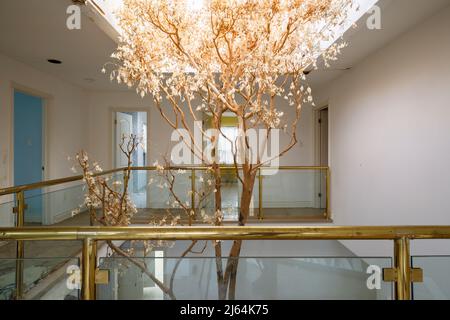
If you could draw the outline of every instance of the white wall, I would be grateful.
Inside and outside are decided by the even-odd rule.
[[[87,112],[87,96],[83,90],[45,73],[39,71],[3,55],[0,55],[0,187],[13,186],[12,151],[12,110],[13,84],[30,89],[32,93],[44,94],[47,98],[45,131],[46,129],[46,166],[45,179],[51,179],[70,176],[74,174],[70,171],[71,165],[66,158],[73,155],[85,146],[88,139]],[[0,213],[0,225],[8,225],[12,223],[13,216],[8,210]],[[7,197],[0,197],[0,203],[7,200]]]
[[[329,97],[330,129],[330,156],[332,179],[331,211],[336,225],[415,225],[450,224],[450,107],[450,62],[450,7],[406,33],[386,47],[370,56],[332,84]],[[421,243],[418,249],[427,247],[438,251],[444,247]],[[362,246],[351,244],[351,249],[361,252]],[[380,247],[392,249],[389,244]],[[379,245],[372,243],[374,249]]]
[[[5,56],[0,55],[0,97],[1,101],[0,134],[0,186],[4,187],[13,185],[11,149],[12,137],[12,85],[16,84],[30,89],[30,93],[45,95],[47,99],[46,122],[47,148],[46,179],[50,179],[69,176],[74,174],[70,169],[73,164],[66,159],[73,156],[82,149],[86,150],[90,153],[90,158],[100,162],[105,169],[113,167],[112,148],[112,114],[114,108],[121,108],[133,110],[147,110],[149,114],[149,143],[148,164],[152,164],[156,159],[161,162],[162,156],[170,154],[171,149],[170,136],[172,131],[162,118],[149,97],[142,99],[133,91],[105,92],[86,92],[81,89]],[[314,165],[313,140],[313,113],[311,107],[305,107],[302,112],[302,119],[299,124],[298,131],[299,143],[286,155],[281,160],[281,165]],[[1,209],[0,218],[0,224],[6,225],[13,223],[10,206],[5,206]],[[57,212],[51,216],[67,216],[72,208],[61,212]],[[62,198],[68,204],[67,196],[57,195],[53,198]],[[6,201],[11,198],[3,197],[0,202]],[[287,143],[283,136],[282,145]],[[51,206],[57,208],[59,204]],[[284,179],[288,179],[286,173]],[[284,110],[288,116],[288,111]],[[79,198],[78,193],[75,198]]]
[[[130,109],[130,111],[145,111],[149,112],[148,136],[148,156],[147,163],[151,165],[158,158],[161,153],[165,153],[166,146],[170,138],[171,131],[153,106],[152,98],[147,97],[143,99],[134,91],[108,92],[91,92],[89,95],[89,125],[90,129],[89,152],[92,159],[99,161],[104,168],[111,168],[115,165],[112,157],[113,143],[112,137],[113,133],[113,111],[116,109]]]
[[[147,110],[150,112],[150,123],[148,127],[148,142],[150,147],[148,160],[150,165],[156,160],[160,161],[163,155],[170,155],[171,147],[170,138],[172,130],[162,117],[156,108],[151,97],[146,97],[143,99],[133,91],[111,92],[92,92],[89,94],[90,144],[89,150],[94,158],[102,163],[107,168],[113,167],[113,162],[111,157],[112,151],[112,144],[111,140],[112,130],[112,115],[114,109]],[[298,125],[297,132],[299,143],[279,161],[281,165],[314,165],[314,141],[313,112],[311,107],[306,106],[302,111],[302,118]],[[281,135],[282,140],[280,148],[287,145],[286,136]],[[280,109],[284,111],[289,116],[289,109],[293,108],[283,105]]]

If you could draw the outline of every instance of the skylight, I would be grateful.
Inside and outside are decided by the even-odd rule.
[[[335,42],[339,38],[358,21],[365,14],[379,1],[377,0],[355,0],[356,5],[354,9],[349,14],[349,19],[345,25],[343,25],[341,29],[336,33],[337,37],[331,41],[327,43],[322,44],[322,48],[325,50]]]
[[[123,0],[88,0],[87,2],[92,4],[94,8],[100,9],[101,15],[112,28],[119,34],[121,33],[115,13],[123,4]],[[370,9],[379,1],[377,0],[355,0],[356,5],[354,10],[349,14],[350,18],[346,24],[342,26],[341,30],[336,34],[340,35],[337,38],[341,36],[355,23]],[[196,10],[199,6],[202,7],[203,0],[185,0],[188,1],[188,5],[192,10]],[[327,43],[322,44],[324,49],[328,47],[338,39],[334,39]]]

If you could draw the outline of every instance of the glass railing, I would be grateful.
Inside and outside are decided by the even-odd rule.
[[[283,169],[273,172],[269,169],[261,169],[262,181],[262,216],[264,219],[287,220],[322,220],[327,217],[327,170],[317,169],[305,169],[301,170],[291,169]]]
[[[24,212],[22,226],[28,226],[50,225],[69,226],[87,226],[91,224],[89,210],[84,204],[86,189],[86,185],[79,182],[75,183],[71,182],[71,185],[63,188],[62,185],[58,185],[59,189],[53,190],[56,187],[46,187],[29,190],[24,191]],[[4,218],[16,211],[17,204],[17,196],[15,195],[16,200],[0,204],[0,217]],[[111,182],[123,180],[123,172],[117,172],[105,175]],[[139,192],[131,186],[130,186],[130,192]],[[16,220],[15,224],[17,227],[17,216],[12,220]],[[2,224],[7,226],[9,221]],[[146,172],[139,172],[139,174],[146,174]]]
[[[381,270],[392,266],[391,258],[330,257],[239,257],[236,285],[236,300],[247,300],[333,299],[366,300],[390,300],[393,296],[393,284],[381,281]],[[158,300],[171,298],[163,293],[161,285],[171,289],[176,299],[205,300],[218,299],[218,286],[216,268],[216,261],[214,257],[187,257],[183,259],[164,257],[164,251],[155,251],[152,257],[137,257],[133,258],[146,268],[145,272],[129,259],[120,257],[100,258],[99,268],[109,272],[110,283],[97,285],[97,299],[106,300]],[[159,280],[160,284],[153,282],[152,276]],[[228,259],[223,259],[221,264],[226,265]],[[378,274],[372,272],[378,270]]]
[[[133,202],[139,210],[131,222],[135,224],[147,224],[170,211],[174,216],[179,215],[183,224],[203,223],[215,213],[215,190],[213,174],[204,167],[165,170],[163,174],[152,167],[132,169],[128,185],[128,191]],[[327,167],[292,167],[268,168],[264,167],[258,170],[254,185],[248,221],[330,221],[329,202],[329,171]],[[90,210],[84,206],[85,186],[81,181],[82,176],[39,183],[34,185],[0,189],[0,195],[7,195],[19,202],[19,198],[23,200],[23,206],[9,202],[0,205],[1,218],[9,221],[3,221],[2,225],[10,225],[14,219],[6,219],[15,206],[24,215],[22,220],[16,218],[15,226],[52,225],[73,225],[86,226],[92,223]],[[238,220],[242,188],[234,167],[221,167],[221,203],[224,222],[234,222]],[[124,169],[117,169],[99,174],[109,179],[110,186],[114,181],[121,182],[113,187],[120,191],[123,186]],[[169,173],[175,177],[172,190],[169,190],[168,179],[164,176]],[[180,202],[187,208],[189,212],[180,208]],[[69,187],[62,187],[69,182]]]
[[[0,225],[4,225],[5,226],[13,224],[11,222],[15,223],[14,222],[15,219],[13,211],[15,205],[15,201],[6,201],[2,203],[0,203]]]
[[[421,282],[413,283],[412,290],[413,299],[418,300],[450,300],[450,279],[449,275],[450,267],[450,256],[412,256],[411,263],[413,268],[419,268],[423,270],[423,281]]]
[[[263,168],[258,171],[253,190],[249,216],[250,221],[264,220],[273,221],[327,221],[331,218],[328,209],[328,197],[329,173],[327,167],[282,167],[278,169]],[[209,170],[197,169],[172,170],[175,180],[172,191],[168,190],[167,179],[160,173],[154,170],[137,170],[133,172],[129,188],[130,196],[140,210],[132,223],[148,223],[152,218],[165,213],[169,209],[172,214],[181,216],[186,224],[189,219],[189,215],[173,203],[180,202],[195,212],[191,222],[200,223],[204,221],[204,215],[211,216],[215,213],[214,204],[214,176]],[[238,220],[242,188],[234,168],[224,166],[221,170],[221,203],[224,222],[231,222]]]
[[[87,213],[87,209],[83,206],[84,200],[85,186],[81,184],[53,191],[46,191],[39,193],[30,195],[25,191],[25,201],[26,205],[24,219],[24,225],[28,226],[39,225],[46,225],[57,224],[65,220],[69,221],[71,225],[89,225],[89,216]]]
[[[66,265],[70,258],[49,258],[49,252],[41,249],[53,248],[55,256],[60,249],[69,256],[77,257],[78,247],[69,252],[62,241],[82,243],[81,254],[82,269],[81,278],[81,294],[83,299],[160,299],[168,297],[182,299],[217,299],[219,290],[216,278],[221,273],[225,279],[231,279],[231,269],[238,264],[234,299],[389,299],[394,298],[399,300],[447,298],[450,286],[445,274],[450,265],[450,257],[410,257],[410,241],[415,240],[450,239],[450,226],[245,226],[195,227],[189,226],[167,227],[78,227],[36,227],[0,228],[0,241],[7,241],[17,246],[18,257],[24,257],[23,251],[40,256],[36,259],[4,259],[0,269],[2,293],[7,299],[12,293],[20,298],[47,297],[43,294],[63,287],[63,282],[45,287],[50,291],[34,289],[51,279],[56,270],[64,272],[62,278],[71,275]],[[320,255],[312,257],[272,256],[280,250],[256,253],[260,256],[248,256],[244,251],[233,261],[227,256],[232,239],[235,246],[237,240],[256,243],[259,247],[261,240],[291,241],[316,240],[388,240],[393,242],[393,259],[386,257],[325,257]],[[190,247],[176,247],[177,241],[204,241],[203,249]],[[104,241],[118,241],[112,246],[114,255],[103,249]],[[153,256],[140,257],[143,251],[152,248]],[[65,285],[68,289],[79,290],[80,280],[75,287]],[[213,250],[220,242],[222,250]],[[16,247],[10,247],[12,257]],[[134,246],[145,241],[144,246]],[[42,244],[41,248],[29,246]],[[56,297],[62,297],[64,293],[58,293]],[[33,269],[38,264],[39,270]]]
[[[149,180],[152,173],[150,172],[137,170],[131,172],[128,190],[132,200],[136,207],[140,209],[144,209],[148,207],[148,204],[151,197],[148,197],[148,190]],[[123,174],[115,175],[115,179],[123,178]]]
[[[53,257],[49,258],[36,258],[14,259],[0,258],[0,300],[20,299],[35,300],[75,300],[80,298],[80,264],[78,258],[70,258]],[[16,268],[23,270],[22,279],[21,297],[17,297],[16,274]]]
[[[173,206],[176,202],[173,195],[169,190],[169,185],[167,179],[156,171],[137,170],[133,172],[129,190],[132,199],[139,209],[137,218],[142,222],[149,222],[153,219],[166,214],[167,209],[170,209],[173,215],[179,215],[186,219],[189,217],[179,206]],[[173,185],[173,192],[176,196],[178,201],[191,208],[191,171],[186,171],[178,172],[174,170],[175,181]]]

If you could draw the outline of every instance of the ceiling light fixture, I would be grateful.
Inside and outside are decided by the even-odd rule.
[[[48,59],[47,61],[52,64],[62,64],[62,61],[55,59]]]

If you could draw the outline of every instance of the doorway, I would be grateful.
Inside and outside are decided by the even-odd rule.
[[[328,149],[329,145],[328,138],[328,107],[326,107],[318,111],[319,115],[318,126],[319,124],[319,165],[322,166],[328,166],[329,162],[328,155]]]
[[[44,164],[44,130],[43,126],[44,112],[44,101],[42,97],[34,96],[14,89],[14,103],[13,107],[14,119],[14,130],[13,135],[14,143],[13,147],[14,161],[14,185],[19,185],[35,183],[43,180]],[[27,207],[24,222],[27,224],[42,224],[43,220],[43,212],[42,190],[40,189],[25,191]]]
[[[139,147],[133,156],[133,166],[147,166],[147,112],[128,112],[116,111],[114,117],[115,130],[114,137],[114,143],[115,167],[118,168],[127,166],[127,161],[126,157],[121,150],[119,146],[123,136],[128,137],[133,134],[143,138],[142,145]]]
[[[113,114],[114,121],[113,144],[113,148],[114,164],[115,168],[127,167],[127,158],[120,148],[122,137],[129,137],[131,133],[143,139],[142,142],[133,155],[132,160],[132,166],[137,167],[143,167],[147,166],[147,154],[148,116],[147,112],[141,111],[115,111]],[[133,171],[131,177],[129,187],[130,194],[134,202],[138,208],[145,208],[147,204],[147,194],[146,190],[147,186],[147,172],[143,170]]]
[[[316,163],[318,166],[327,167],[329,166],[329,122],[328,107],[324,107],[316,111],[316,124],[315,128],[316,144]],[[327,182],[327,176],[325,170],[319,170],[316,179],[316,208],[326,209],[327,203],[327,194],[326,196],[327,188],[326,184]]]
[[[217,144],[213,152],[221,166],[221,179],[222,183],[221,190],[222,208],[224,221],[237,221],[239,217],[239,204],[242,192],[242,185],[239,183],[234,166],[234,152],[239,133],[239,126],[237,117],[231,113],[227,113],[221,117],[221,132],[218,136]],[[211,115],[205,113],[204,128],[205,131],[209,129],[213,128],[213,120]],[[203,186],[206,190],[210,188],[205,181]],[[252,200],[251,211],[251,215],[253,215],[253,202]]]

